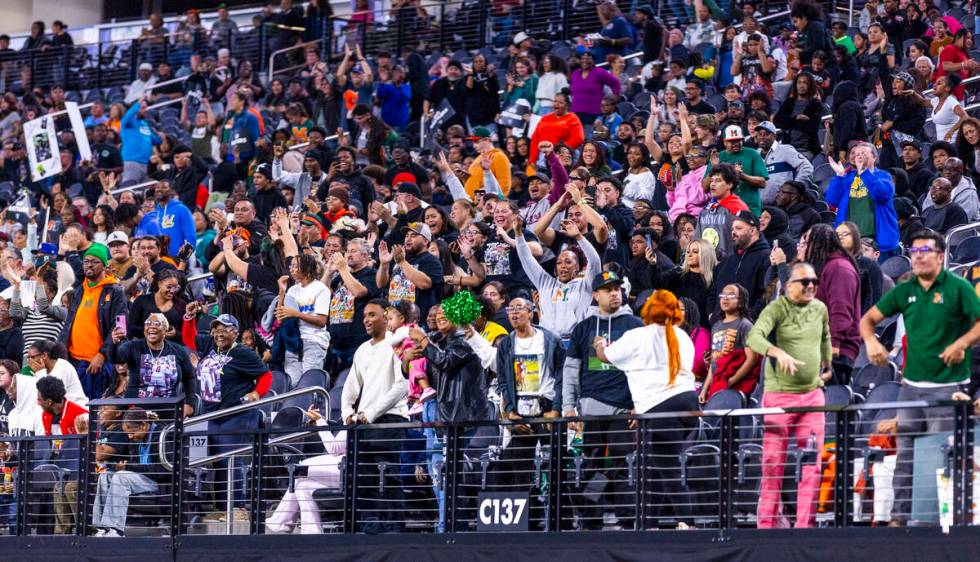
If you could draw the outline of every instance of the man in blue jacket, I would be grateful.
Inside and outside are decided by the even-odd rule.
[[[406,73],[405,68],[399,65],[392,69],[389,81],[378,84],[376,94],[382,105],[382,116],[383,121],[399,132],[403,132],[409,121],[410,114],[411,86],[405,82]]]
[[[121,153],[123,161],[123,172],[120,182],[122,186],[137,184],[147,180],[147,166],[152,155],[152,146],[161,144],[161,138],[151,128],[145,117],[146,111],[148,106],[145,97],[141,97],[138,103],[132,105],[121,119],[120,126],[120,133],[122,146]]]
[[[142,236],[152,235],[154,236],[165,235],[169,237],[169,256],[177,256],[182,245],[186,243],[192,247],[196,247],[196,229],[193,216],[186,206],[179,200],[174,200],[174,192],[169,180],[161,180],[154,186],[153,193],[156,202],[153,210],[144,216],[137,228],[137,232]]]
[[[848,170],[840,163],[830,158],[829,163],[836,175],[831,181],[825,194],[825,199],[828,204],[837,208],[835,227],[845,221],[851,221],[857,224],[862,236],[873,238],[877,242],[880,252],[879,263],[899,253],[899,230],[897,216],[894,206],[895,184],[889,172],[876,167],[876,150],[871,144],[863,142],[851,148],[850,157],[852,167]]]
[[[230,96],[228,108],[228,115],[224,127],[222,142],[227,143],[231,150],[227,158],[229,162],[234,160],[234,153],[237,149],[240,162],[247,162],[253,158],[255,150],[255,142],[261,137],[261,129],[257,118],[249,111],[248,100],[249,93],[237,91]]]

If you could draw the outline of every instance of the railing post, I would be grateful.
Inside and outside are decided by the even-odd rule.
[[[71,89],[71,76],[70,71],[71,49],[68,45],[62,45],[63,68],[64,76],[62,84],[66,90]]]
[[[328,64],[331,62],[332,32],[333,27],[330,18],[321,15],[319,16],[321,29],[321,59],[326,61]]]
[[[79,461],[78,465],[77,484],[75,534],[82,537],[87,536],[90,518],[89,502],[87,501],[91,474],[95,467],[94,458],[94,449],[91,445],[95,434],[93,426],[90,424],[87,434],[80,440],[78,449]]]
[[[354,534],[356,530],[357,505],[356,496],[357,489],[358,467],[357,458],[359,446],[359,434],[353,426],[347,429],[347,446],[345,478],[345,482],[343,530],[345,534]]]
[[[973,449],[973,421],[970,416],[969,410],[972,406],[971,402],[965,401],[954,406],[953,464],[953,517],[955,526],[963,526],[972,524],[972,512],[973,464],[974,460]]]
[[[851,515],[853,498],[851,497],[853,468],[852,452],[853,448],[852,437],[853,411],[847,408],[837,411],[835,429],[835,441],[836,447],[835,458],[836,468],[834,476],[834,509],[835,527],[847,527],[851,525]],[[816,454],[818,460],[822,452],[818,450]],[[869,471],[870,467],[864,467],[864,471]]]
[[[261,530],[264,526],[264,514],[265,510],[262,507],[262,481],[267,433],[254,433],[252,437],[253,441],[251,465],[251,479],[250,486],[251,490],[250,507],[250,529],[249,534],[254,535],[261,534]]]
[[[438,50],[441,52],[445,52],[445,32],[446,28],[445,15],[445,2],[439,4],[440,18],[440,22],[438,39],[439,45]]]
[[[455,533],[457,526],[457,516],[458,476],[460,452],[460,427],[454,424],[447,428],[446,437],[446,456],[442,472],[445,476],[443,487],[446,533]],[[436,479],[436,474],[430,476]]]
[[[368,28],[368,24],[366,20],[362,20],[359,25],[361,29],[359,35],[361,43],[362,49],[362,53],[366,55],[368,54],[368,47],[369,39]]]
[[[174,405],[174,428],[172,433],[174,441],[173,453],[174,457],[170,480],[171,488],[171,503],[170,536],[175,538],[182,533],[184,528],[182,522],[183,507],[186,501],[186,484],[183,478],[183,466],[187,451],[183,437],[183,412],[184,400]]]
[[[266,37],[266,28],[264,24],[260,24],[258,36],[259,48],[259,71],[261,72],[266,70],[265,66],[267,54]]]
[[[26,439],[19,442],[18,453],[17,488],[16,492],[17,500],[16,508],[17,512],[16,518],[17,536],[27,536],[27,528],[29,475],[31,468],[31,459],[32,455],[33,441]]]
[[[734,513],[734,479],[733,474],[736,468],[735,459],[735,417],[727,415],[721,416],[720,439],[720,459],[719,506],[719,530],[726,530],[733,527]]]
[[[130,77],[130,81],[135,80],[137,73],[137,69],[139,62],[139,40],[133,38],[130,53],[130,66],[129,71]]]
[[[97,60],[96,83],[97,87],[100,91],[100,99],[101,97],[101,91],[103,86],[102,75],[102,68],[103,44],[100,36],[97,47]]]
[[[562,25],[561,38],[563,41],[567,41],[569,36],[570,16],[571,8],[572,10],[571,0],[562,0]]]
[[[564,480],[563,476],[564,440],[566,432],[561,429],[567,426],[558,421],[548,424],[550,428],[550,460],[548,470],[549,479],[548,488],[548,516],[547,531],[556,532],[561,531],[562,511],[561,492]]]
[[[646,436],[646,419],[640,419],[636,421],[636,439],[637,449],[635,467],[635,489],[636,503],[635,510],[636,514],[635,531],[642,531],[646,529],[647,511],[646,490],[647,471]]]
[[[169,34],[164,36],[163,51],[163,61],[170,63],[170,39]]]
[[[404,50],[405,19],[402,14],[403,10],[401,7],[396,13],[397,14],[396,51],[392,54],[395,58],[400,57]]]

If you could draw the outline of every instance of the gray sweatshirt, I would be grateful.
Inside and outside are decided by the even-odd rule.
[[[562,283],[547,273],[532,254],[524,238],[517,237],[517,253],[526,274],[538,291],[541,310],[540,325],[563,338],[568,338],[576,324],[586,317],[592,301],[592,279],[601,272],[602,264],[601,259],[591,244],[583,236],[578,243],[586,257],[584,276],[573,279],[567,283]]]

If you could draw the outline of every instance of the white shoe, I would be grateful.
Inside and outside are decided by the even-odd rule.
[[[92,536],[97,537],[104,537],[107,531],[106,529],[98,529],[94,535]]]
[[[115,529],[111,528],[106,530],[102,537],[110,537],[114,538],[125,537],[125,534]]]
[[[611,511],[607,511],[603,513],[603,524],[606,526],[610,526],[615,525],[619,523],[618,517],[616,516],[615,512]]]

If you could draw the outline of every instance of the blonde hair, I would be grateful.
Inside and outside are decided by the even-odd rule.
[[[696,239],[690,241],[688,248],[692,244],[697,244],[699,249],[699,260],[700,274],[704,279],[707,286],[711,286],[713,279],[713,272],[718,263],[715,246],[709,242],[702,239]],[[682,270],[686,274],[690,269],[685,258]]]

